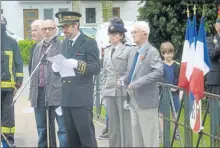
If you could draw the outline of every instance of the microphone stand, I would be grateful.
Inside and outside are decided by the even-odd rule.
[[[40,60],[35,68],[31,74],[28,79],[25,83],[26,84],[22,85],[21,89],[19,89],[19,91],[17,95],[15,95],[12,103],[11,106],[13,106],[19,98],[21,94],[29,82],[33,76],[35,72],[36,72],[39,67],[41,63],[43,63],[48,52],[51,48],[52,46],[52,42],[49,47],[48,47],[46,51],[42,56],[40,59]],[[50,124],[49,117],[50,117],[49,113],[49,109],[48,102],[46,98],[46,97],[45,95],[45,99],[46,113],[47,129],[47,146],[50,147],[51,147],[50,138],[51,137],[50,133],[51,133],[50,131],[51,127],[50,129]]]
[[[46,55],[50,49],[52,45],[52,43],[47,49],[46,51],[42,56],[40,60],[35,68],[31,74],[28,79],[25,83],[26,84],[22,85],[23,86],[19,89],[18,94],[16,93],[13,99],[13,101],[11,105],[12,107],[14,105],[19,98],[21,94],[29,82],[36,71],[40,65],[43,61],[44,60],[45,60]]]

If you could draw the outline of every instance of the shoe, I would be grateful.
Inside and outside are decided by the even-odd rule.
[[[174,139],[176,140],[180,140],[180,136],[179,135],[175,135]]]
[[[104,135],[108,133],[108,128],[106,128],[102,131],[102,135]]]
[[[108,133],[101,135],[98,137],[98,139],[103,140],[105,140],[109,138]]]

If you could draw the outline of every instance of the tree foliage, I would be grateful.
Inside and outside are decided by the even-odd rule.
[[[102,7],[103,21],[104,22],[108,21],[108,18],[109,20],[112,16],[112,1],[104,0],[99,1],[101,2]]]
[[[183,46],[186,26],[187,15],[186,10],[187,12],[187,3],[183,1],[172,1],[168,3],[166,2],[162,2],[159,0],[147,0],[144,7],[139,8],[139,13],[138,20],[142,20],[149,22],[150,30],[151,28],[150,32],[149,41],[158,49],[159,49],[162,42],[166,41],[170,41],[173,43],[176,50],[175,57],[178,61],[181,59],[182,50]],[[204,9],[204,15],[206,19],[206,27],[207,35],[212,35],[215,33],[214,26],[213,26],[216,20],[217,16],[217,6],[215,2],[213,1],[213,3],[205,4],[199,4],[201,3],[196,4],[197,12],[196,10],[197,22],[197,28],[199,28],[200,20],[202,13],[203,7]],[[188,3],[188,7],[190,11],[190,17],[192,21],[193,13],[193,3]]]

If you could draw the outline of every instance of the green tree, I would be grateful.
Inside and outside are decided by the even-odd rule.
[[[111,18],[113,14],[112,13],[112,1],[102,0],[100,1],[102,6],[103,21],[104,22],[109,21],[107,20]]]
[[[181,57],[184,40],[186,25],[187,15],[186,10],[187,12],[187,3],[183,1],[173,1],[165,0],[167,1],[155,0],[146,0],[148,1],[141,1],[145,3],[144,7],[139,8],[139,13],[138,20],[142,20],[149,22],[150,28],[150,34],[149,39],[152,44],[158,49],[159,49],[162,42],[166,41],[170,41],[174,44],[176,51],[175,56],[176,60],[180,61]],[[200,22],[199,22],[202,15],[202,10],[204,5],[205,14],[204,15],[206,19],[206,26],[207,36],[209,35],[213,35],[215,32],[213,24],[214,24],[217,17],[217,8],[216,4],[213,0],[213,3],[205,4],[196,4],[197,12],[196,10],[197,22],[197,27],[199,27]],[[192,21],[193,13],[193,3],[188,4],[188,5],[190,12],[190,17]]]

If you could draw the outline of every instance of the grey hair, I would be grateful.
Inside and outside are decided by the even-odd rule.
[[[42,23],[45,21],[42,19],[36,19],[38,20],[34,20],[31,25],[31,27],[35,26],[39,26],[40,30],[42,27]]]
[[[133,29],[134,27],[139,29],[139,30],[144,32],[148,34],[149,37],[150,31],[149,23],[148,23],[144,21],[137,21],[136,23],[135,21],[132,27]]]

